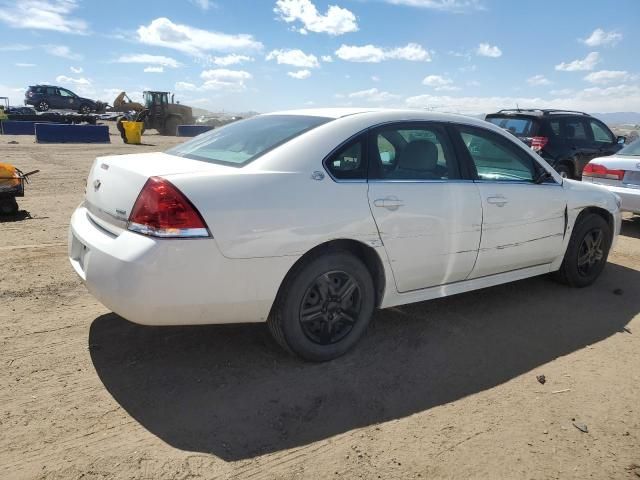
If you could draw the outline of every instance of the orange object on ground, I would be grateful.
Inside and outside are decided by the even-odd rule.
[[[0,163],[0,191],[12,189],[16,187],[20,184],[20,178],[17,169],[13,166],[9,164],[4,163]]]

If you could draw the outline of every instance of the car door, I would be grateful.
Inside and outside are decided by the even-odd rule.
[[[502,135],[483,128],[459,125],[455,127],[459,134],[457,141],[460,149],[464,151],[476,178],[475,182],[478,187],[482,202],[483,219],[482,226],[482,237],[476,263],[470,278],[476,278],[550,263],[562,253],[562,242],[566,225],[566,201],[563,186],[551,178],[541,183],[535,183],[544,169],[525,148],[521,147]]]
[[[46,87],[46,99],[49,104],[50,108],[57,109],[63,108],[62,105],[62,97],[60,96],[59,89],[54,87]]]
[[[613,154],[620,150],[623,147],[617,143],[617,138],[604,123],[596,119],[589,119],[590,130],[594,149],[598,152],[596,156],[608,156]]]
[[[587,121],[580,117],[564,117],[560,122],[562,134],[568,148],[570,156],[574,158],[576,167],[577,179],[581,176],[583,169],[590,160],[598,156],[598,150],[593,143],[589,125]]]
[[[59,90],[61,102],[61,106],[59,108],[74,110],[79,109],[78,98],[75,94],[68,90],[60,88]]]
[[[406,292],[463,280],[469,275],[476,260],[480,239],[482,213],[478,188],[472,181],[462,180],[459,165],[447,131],[441,124],[427,122],[409,123],[403,122],[383,126],[370,130],[368,138],[369,174],[368,198],[371,210],[391,265],[398,292]]]

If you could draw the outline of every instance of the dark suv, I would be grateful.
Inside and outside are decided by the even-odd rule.
[[[67,89],[55,86],[44,85],[29,86],[25,94],[24,105],[33,105],[38,111],[45,111],[52,109],[74,110],[85,115],[98,110],[99,102],[79,96]]]
[[[486,116],[486,120],[510,132],[528,145],[550,164],[562,177],[579,179],[586,164],[593,158],[611,155],[621,149],[625,141],[625,137],[616,137],[604,123],[586,113],[563,110],[537,109],[517,109],[513,110],[503,110]]]

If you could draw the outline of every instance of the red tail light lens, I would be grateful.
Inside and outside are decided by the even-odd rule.
[[[140,193],[131,212],[128,223],[128,229],[141,234],[164,238],[202,238],[211,236],[206,224],[200,214],[190,201],[171,183],[165,179],[157,177],[151,177],[146,183]]]
[[[625,174],[625,170],[619,170],[609,169],[605,166],[600,164],[594,163],[590,163],[585,166],[583,172],[583,176],[590,177],[599,178],[603,178],[617,180],[623,180]]]
[[[537,152],[543,149],[547,144],[549,140],[548,137],[535,136],[537,137],[531,137],[531,147],[533,150]]]

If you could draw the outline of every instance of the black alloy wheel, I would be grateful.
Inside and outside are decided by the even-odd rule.
[[[307,290],[304,295],[300,308],[299,320],[304,334],[313,342],[320,345],[327,345],[337,343],[349,334],[354,327],[360,314],[362,304],[361,289],[356,279],[348,273],[341,271],[332,271],[320,275]]]

